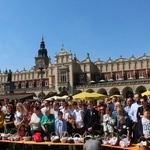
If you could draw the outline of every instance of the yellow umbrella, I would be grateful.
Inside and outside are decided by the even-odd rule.
[[[150,91],[146,91],[141,94],[142,96],[147,95],[145,96],[150,96]]]
[[[92,93],[91,93],[94,97],[99,98],[106,98],[107,96],[106,95],[94,92]]]
[[[82,99],[87,100],[91,98],[98,98],[98,95],[95,95],[91,93],[86,92],[82,92],[82,93],[77,94],[73,96],[73,99],[78,99],[78,98]]]

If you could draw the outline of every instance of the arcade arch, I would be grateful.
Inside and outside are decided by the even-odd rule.
[[[135,93],[139,93],[140,94],[146,91],[147,91],[145,86],[141,86],[143,85],[139,86],[135,89]]]
[[[110,89],[109,94],[109,96],[114,95],[120,95],[120,92],[118,88],[114,87],[115,88]]]
[[[122,93],[123,97],[127,98],[127,97],[131,96],[132,98],[134,93],[132,88],[128,86],[129,87],[125,87],[122,89]]]
[[[107,95],[107,93],[106,89],[102,88],[98,90],[97,93]]]

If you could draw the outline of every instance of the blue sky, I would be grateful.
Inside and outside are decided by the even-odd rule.
[[[110,56],[114,61],[122,55],[125,58],[129,59],[133,55],[137,58],[145,54],[150,55],[150,0],[78,0],[0,0],[0,66],[1,72],[8,68],[15,72],[17,68],[20,72],[24,67],[28,70],[35,64],[34,59],[38,51],[42,37],[43,36],[48,51],[48,55],[52,58],[52,62],[54,62],[54,55],[59,52],[63,44],[66,51],[74,53],[80,61],[84,60],[88,52],[92,61],[96,61],[99,57],[102,61],[107,61]]]

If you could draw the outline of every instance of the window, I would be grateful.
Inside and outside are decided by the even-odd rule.
[[[105,79],[105,81],[108,81],[108,76],[106,74]]]
[[[142,78],[143,77],[143,73],[141,71],[139,74],[139,78]]]
[[[36,86],[39,87],[40,87],[40,82],[36,82]]]
[[[21,88],[24,88],[24,83],[21,83]]]
[[[48,86],[48,82],[46,80],[45,82],[45,86]]]
[[[82,74],[80,76],[80,82],[81,84],[85,84],[85,76],[86,75]]]
[[[67,74],[66,70],[61,70],[60,73],[60,78],[59,82],[63,83],[61,82],[67,82]]]
[[[127,74],[127,77],[128,79],[131,78],[131,74]]]
[[[118,73],[116,76],[116,80],[118,80],[120,77]]]
[[[29,83],[29,87],[32,87],[32,83]]]
[[[99,82],[100,78],[99,80],[99,76],[96,76],[96,82]]]

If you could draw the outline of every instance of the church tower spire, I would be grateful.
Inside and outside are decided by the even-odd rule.
[[[42,35],[42,40],[40,44],[40,49],[38,51],[38,57],[35,57],[35,68],[40,68],[38,67],[42,65],[44,68],[47,68],[49,63],[49,58],[47,53],[47,49],[45,47],[44,37]]]

